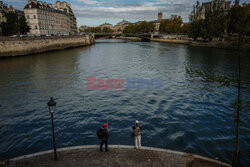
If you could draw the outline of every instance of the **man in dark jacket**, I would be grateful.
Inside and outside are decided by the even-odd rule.
[[[108,150],[108,141],[109,133],[107,127],[107,123],[104,123],[102,128],[101,128],[97,131],[97,135],[100,140],[100,152],[102,152],[102,148],[104,143],[105,143],[105,149],[106,153]]]

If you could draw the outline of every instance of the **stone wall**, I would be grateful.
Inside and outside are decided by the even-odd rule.
[[[57,37],[59,36],[43,37],[27,37],[21,38],[15,37],[17,38],[5,37],[0,37],[0,57],[11,56],[17,56],[26,55],[44,52],[55,50],[59,50],[69,48],[83,46],[92,45],[95,41],[94,35],[84,35],[82,36],[63,36]]]

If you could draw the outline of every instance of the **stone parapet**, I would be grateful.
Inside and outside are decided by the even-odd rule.
[[[75,47],[85,46],[93,44],[95,41],[94,35],[85,35],[81,36],[64,36],[36,37],[22,37],[24,38],[18,37],[13,38],[9,37],[1,37],[0,40],[0,57],[12,56],[16,56],[27,55],[45,52],[54,50],[58,50]]]

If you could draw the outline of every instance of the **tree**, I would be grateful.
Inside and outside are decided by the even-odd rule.
[[[181,33],[183,33],[187,34],[190,30],[191,23],[189,21],[188,23],[184,23],[182,27],[181,28]]]
[[[7,21],[6,22],[2,22],[0,26],[1,26],[2,30],[3,37],[4,36],[9,36],[14,35],[19,33],[19,28],[17,22],[18,24],[18,18],[16,13],[14,12],[7,12],[9,13],[4,13],[4,17],[5,16]]]
[[[19,18],[15,12],[7,12],[9,13],[4,13],[4,15],[6,18],[6,22],[2,22],[0,25],[0,26],[2,30],[2,35],[4,36],[8,36],[20,34],[26,34],[30,29],[28,25],[27,24],[25,17],[23,16]]]
[[[111,28],[105,27],[102,29],[103,34],[104,33],[113,33],[114,32]]]
[[[168,19],[161,21],[160,26],[160,32],[169,33],[181,33],[181,26],[183,22],[181,16],[174,15],[170,15],[172,16]]]
[[[209,11],[205,13],[205,22],[206,32],[206,36],[202,37],[205,41],[208,38],[210,42],[214,37],[223,37],[226,27],[226,17],[224,13],[224,9],[223,9],[221,0],[215,0],[213,4],[212,2],[212,9]]]
[[[243,7],[239,6],[236,5],[231,8],[228,14],[228,24],[227,29],[228,27],[228,32],[235,33],[239,33],[239,35],[249,35],[250,33],[250,4],[247,5]]]
[[[152,22],[148,22],[144,21],[142,22],[138,25],[138,29],[137,32],[144,33],[152,32],[154,29],[154,24]]]
[[[240,121],[240,114],[242,110],[241,89],[241,55],[240,48],[242,37],[243,35],[250,34],[250,4],[246,5],[247,6],[242,7],[238,5],[233,6],[230,10],[228,14],[228,21],[229,19],[228,26],[228,31],[232,33],[238,33],[238,92],[237,99],[234,104],[235,112],[236,110],[235,117],[235,121],[234,119],[235,125],[235,150],[233,154],[233,158],[232,165],[234,167],[238,167],[239,165],[239,151],[240,153],[239,146],[239,141]]]
[[[148,22],[144,21],[139,24],[131,24],[126,27],[125,28],[123,31],[123,33],[148,33],[153,31],[154,29],[154,24],[152,22]]]
[[[189,17],[191,24],[189,34],[190,38],[191,37],[195,40],[199,37],[203,38],[203,40],[207,40],[207,38],[210,42],[214,37],[222,37],[225,31],[226,27],[226,18],[223,7],[222,6],[222,1],[220,0],[215,0],[211,2],[211,9],[205,11],[205,18],[202,18],[202,8],[198,1],[196,4],[193,8],[193,10],[190,15]]]
[[[20,34],[28,34],[26,33],[30,31],[30,27],[28,25],[26,21],[26,18],[23,16],[22,16],[18,19],[18,23],[19,29]]]

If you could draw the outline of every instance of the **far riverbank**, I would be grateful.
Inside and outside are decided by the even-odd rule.
[[[151,41],[156,42],[170,43],[179,44],[184,44],[197,47],[205,47],[212,48],[229,49],[237,49],[237,44],[234,42],[224,42],[220,41],[206,42],[196,41],[184,39],[167,39],[155,38],[151,38]],[[250,44],[246,43],[242,45],[241,45],[240,49],[243,50],[250,50]]]
[[[117,37],[117,39],[121,39],[134,41],[138,41],[138,42],[142,41],[142,39],[138,37],[126,37],[120,36],[122,37]]]
[[[232,50],[237,49],[237,41],[233,40],[225,41],[217,41],[207,42],[199,41],[195,41],[189,38],[182,35],[172,35],[174,36],[168,35],[169,38],[150,38],[150,41],[155,42],[169,43],[178,44],[183,44],[192,46],[197,47],[217,48],[223,49],[227,49]],[[122,37],[117,37],[117,39],[122,39],[127,40],[140,42],[143,41],[142,38],[138,37],[128,37],[120,36]],[[250,43],[246,41],[245,43],[240,46],[240,49],[243,50],[250,50]]]

